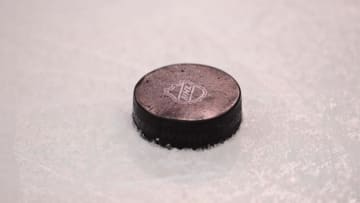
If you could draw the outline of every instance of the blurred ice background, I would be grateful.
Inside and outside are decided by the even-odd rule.
[[[360,2],[356,0],[275,0],[271,1],[261,0],[154,0],[150,1],[128,0],[87,1],[83,0],[0,0],[0,72],[3,110],[0,120],[2,129],[0,198],[1,202],[204,202],[360,202]],[[165,65],[180,62],[203,63],[221,68],[235,77],[241,85],[243,92],[244,121],[239,132],[224,144],[205,151],[168,150],[149,143],[140,138],[131,121],[133,87],[139,78],[150,70]]]

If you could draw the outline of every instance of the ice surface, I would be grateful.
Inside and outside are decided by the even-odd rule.
[[[0,182],[0,188],[4,192],[0,197],[1,202],[172,202],[294,202],[317,201],[360,202],[360,2],[355,0],[306,1],[264,0],[220,1],[207,0],[101,1],[67,0],[47,1],[43,0],[19,1],[2,0],[0,4],[0,69],[2,82],[7,81],[11,85],[1,86],[6,94],[15,94],[15,100],[5,102],[5,95],[0,98],[15,113],[2,118],[3,130],[14,122],[10,116],[15,115],[15,132],[7,131],[11,136],[9,144],[2,142],[1,150],[10,155],[1,162],[4,180]],[[239,132],[224,144],[205,151],[168,150],[147,142],[139,136],[131,121],[133,87],[139,78],[150,70],[165,65],[180,62],[203,63],[221,68],[235,77],[241,86],[243,93],[244,121]]]

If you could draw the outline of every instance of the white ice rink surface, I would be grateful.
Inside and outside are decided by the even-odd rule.
[[[231,1],[191,0],[120,1],[112,0],[96,1],[74,0],[0,0],[0,39],[1,123],[0,202],[113,202],[117,203],[138,202],[156,203],[169,202],[202,202],[206,203],[233,202],[360,202],[360,0],[273,0],[235,0]],[[241,86],[243,94],[244,122],[236,135],[225,143],[205,151],[167,150],[141,139],[131,121],[133,87],[139,78],[154,68],[178,62],[201,63],[219,67],[235,77]]]

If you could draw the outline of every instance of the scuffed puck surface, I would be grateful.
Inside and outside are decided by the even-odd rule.
[[[239,127],[242,118],[241,95],[240,87],[234,78],[219,69],[204,65],[196,64],[174,64],[157,69],[145,75],[136,85],[134,90],[133,113],[133,118],[136,125],[142,132],[143,136],[150,141],[154,141],[163,146],[181,148],[204,148],[216,144],[225,140],[233,135]]]

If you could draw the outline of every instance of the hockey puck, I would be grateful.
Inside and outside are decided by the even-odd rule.
[[[134,89],[133,108],[133,119],[136,126],[141,131],[144,138],[165,147],[188,148],[196,149],[208,147],[224,141],[233,135],[239,127],[242,120],[242,113],[241,90],[238,84],[234,78],[220,69],[204,65],[196,64],[174,64],[157,69],[147,74],[139,80]]]

